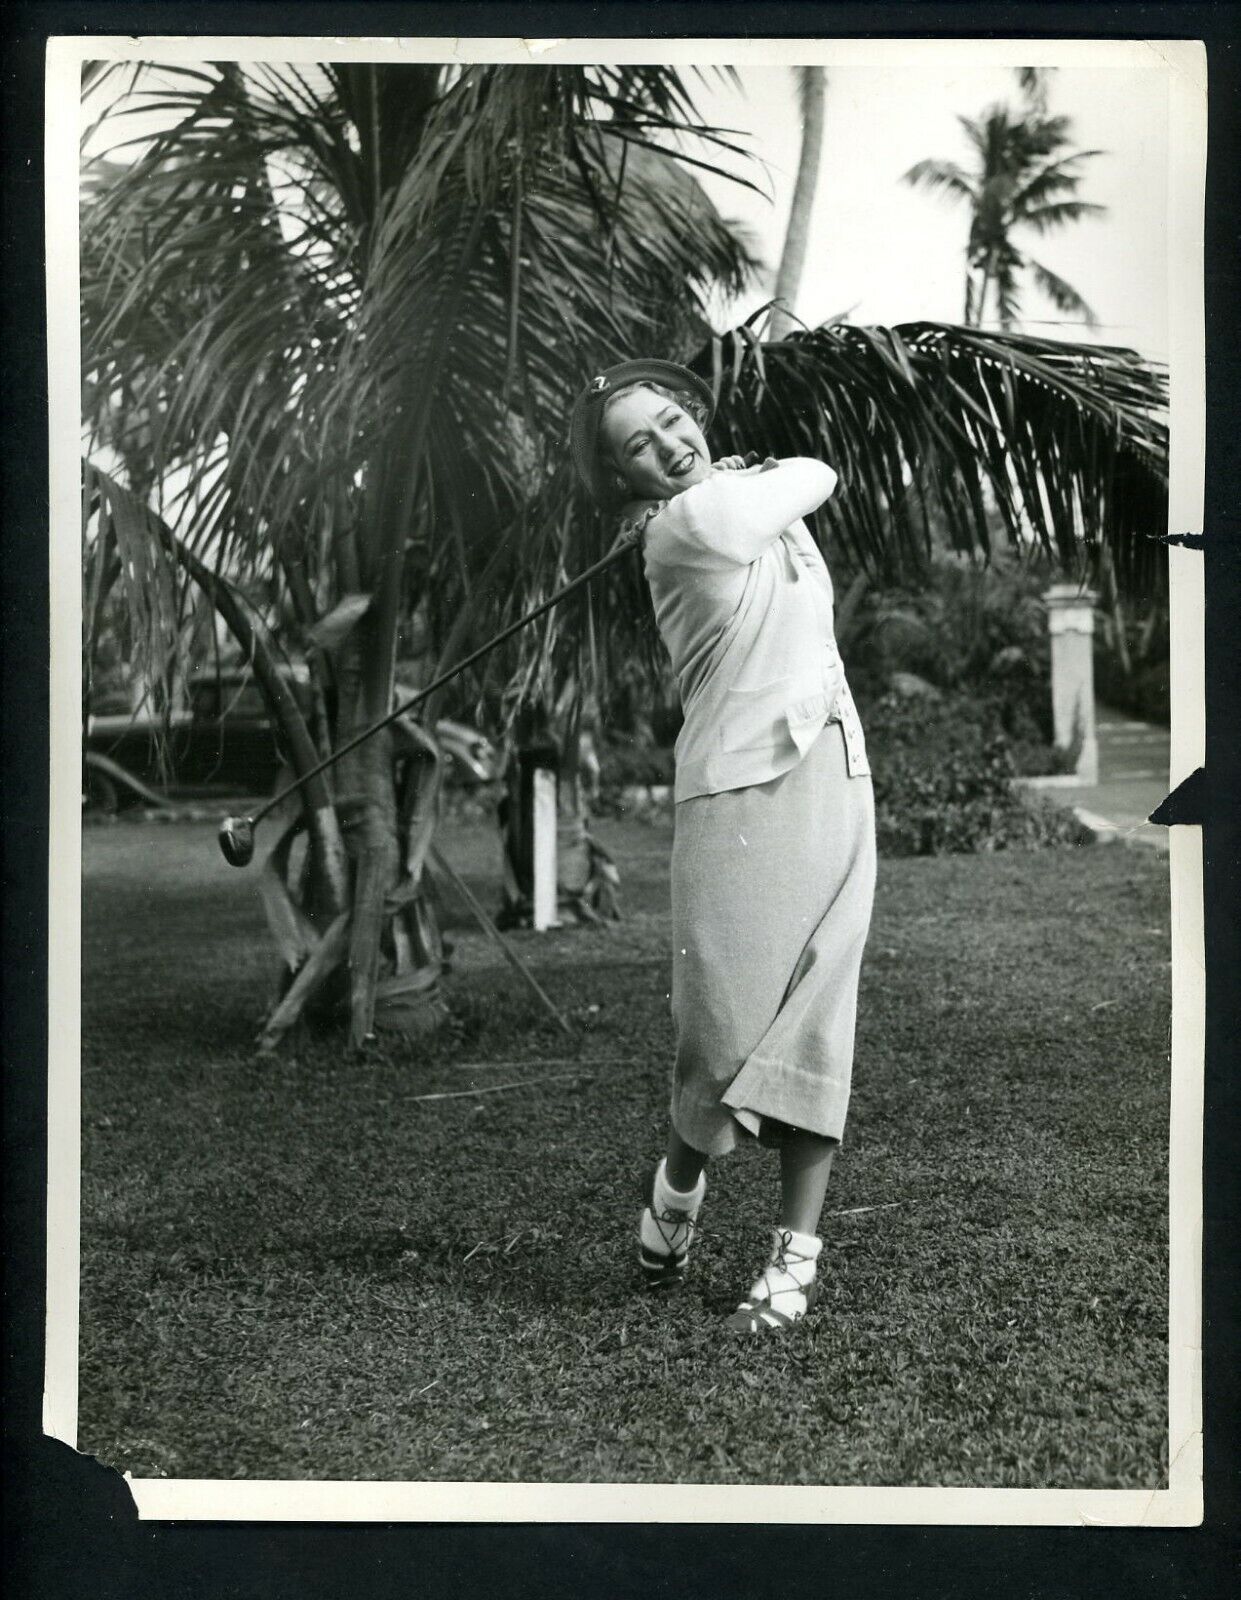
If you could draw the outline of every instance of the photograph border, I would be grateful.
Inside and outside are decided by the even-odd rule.
[[[1181,601],[1182,596],[1195,589],[1199,609],[1201,604],[1201,559],[1197,552],[1186,550],[1172,550],[1172,584],[1174,600],[1174,648],[1173,657],[1174,679],[1174,700],[1179,696],[1175,676],[1179,670],[1182,678],[1199,670],[1201,655],[1200,625],[1195,641],[1186,633],[1177,634],[1177,616],[1184,608]],[[1178,1001],[1182,1025],[1179,1031],[1174,1021],[1174,1077],[1177,1081],[1176,1105],[1180,1108],[1180,1116],[1174,1113],[1172,1135],[1174,1155],[1174,1199],[1177,1164],[1187,1156],[1193,1159],[1195,1150],[1200,1146],[1200,1114],[1196,1124],[1192,1104],[1183,1105],[1186,1087],[1192,1093],[1196,1089],[1191,1076],[1186,1078],[1183,1066],[1186,1044],[1184,1029],[1185,1006]],[[1200,904],[1200,895],[1190,895],[1177,904],[1174,891],[1173,917],[1178,949],[1183,940],[1197,938],[1199,944],[1189,947],[1200,956],[1193,971],[1189,975],[1191,984],[1197,975],[1199,995],[1201,990],[1201,919],[1196,909]],[[1174,783],[1202,764],[1201,714],[1199,709],[1197,729],[1188,734],[1183,724],[1174,725],[1172,771]],[[1196,528],[1201,526],[1201,484],[1199,480],[1195,500],[1192,485],[1187,486],[1184,471],[1180,475],[1179,484],[1174,450],[1172,530],[1176,531],[1178,527]],[[1172,833],[1172,861],[1174,882],[1184,878],[1186,865],[1200,876],[1201,860],[1196,830],[1174,829]],[[72,572],[57,569],[54,553],[52,576],[55,601],[54,608],[58,616],[63,616],[66,591],[64,584],[76,585],[76,534],[70,545],[71,560],[64,563],[65,567],[73,566]],[[56,1434],[67,1425],[63,1396],[57,1393],[51,1343],[49,1345],[49,1370],[53,1380],[48,1384],[50,1433]],[[67,772],[72,801],[74,827],[77,827],[77,754],[75,741],[72,769],[65,768],[62,751],[61,765],[57,769],[55,747],[53,751],[53,781],[62,787]],[[58,681],[54,665],[53,681],[54,705],[71,703],[73,720],[75,727],[78,709],[78,690],[75,680],[72,684],[72,695],[65,700],[66,678],[76,674],[76,643],[72,663],[74,674],[67,674],[62,670]],[[66,1245],[65,1216],[50,1207],[48,1225],[54,1229],[49,1241],[49,1261],[55,1255],[63,1258]],[[1191,1249],[1181,1264],[1182,1276],[1176,1278],[1176,1255],[1174,1250],[1174,1276],[1173,1297],[1174,1319],[1179,1295],[1183,1295],[1197,1281],[1195,1273],[1185,1276],[1185,1270],[1193,1265]],[[62,1116],[57,1119],[53,1131],[53,1150],[58,1159],[63,1156],[67,1147],[60,1142],[71,1138],[76,1141],[76,1117],[71,1129],[68,1125],[69,1119]],[[1193,1329],[1183,1323],[1178,1330],[1174,1328],[1174,1348],[1196,1352],[1201,1341],[1192,1337]],[[1183,1445],[1177,1449],[1173,1459],[1174,1468],[1179,1462],[1183,1467],[1193,1453],[1193,1438],[1188,1436]],[[879,1521],[910,1520],[921,1522],[958,1519],[928,1516],[924,1510],[909,1518],[892,1518],[890,1506]],[[351,1484],[343,1486],[313,1485],[298,1481],[281,1486],[303,1494],[312,1489],[341,1487],[352,1490],[360,1486]],[[1045,1491],[955,1491],[960,1493],[1025,1497]],[[66,1019],[54,1006],[51,1018],[53,1027],[62,1028],[57,1044],[64,1046]],[[144,1494],[149,1483],[158,1487],[169,1484],[167,1480],[139,1480],[131,1485],[136,1495]],[[466,1490],[474,1502],[477,1498],[479,1485],[470,1484],[461,1486],[435,1485],[431,1488]],[[62,942],[67,929],[58,923],[53,946],[61,956],[67,952]],[[911,1491],[879,1490],[886,1497],[909,1492],[920,1495],[937,1495],[954,1491]],[[753,1500],[754,1490],[747,1489],[740,1491],[750,1502],[748,1520],[759,1520]],[[1197,1394],[1198,1378],[1196,1372],[1188,1378],[1185,1398]],[[1178,375],[1183,372],[1183,361],[1174,328],[1173,341]],[[839,1519],[830,1517],[824,1520],[872,1520],[859,1515],[857,1508],[853,1508]],[[1174,391],[1174,431],[1183,428],[1182,416],[1175,409],[1179,399]],[[809,1490],[808,1494],[868,1494],[872,1491],[825,1491]],[[164,1501],[164,1509],[148,1513],[154,1515],[208,1514],[178,1512],[168,1509],[169,1503]],[[80,510],[76,493],[71,497],[73,526]],[[606,1520],[596,1507],[587,1513],[587,1520],[598,1521]],[[63,879],[67,865],[62,852],[57,862]],[[52,182],[52,148],[49,144],[49,188]],[[1010,1520],[998,1515],[988,1515],[984,1520],[997,1522]],[[683,1514],[677,1512],[664,1520],[687,1521]],[[479,1516],[479,1507],[472,1502],[470,1508],[472,1519]],[[1199,1078],[1196,1088],[1198,1108],[1201,1104],[1201,1082]],[[49,1322],[49,1339],[55,1338],[58,1328]],[[800,1491],[780,1489],[771,1492],[782,1495],[795,1494]],[[194,38],[195,54],[202,50],[204,42]],[[761,1520],[775,1520],[767,1509],[762,1510]],[[513,1486],[500,1486],[511,1500]],[[696,54],[701,55],[702,41],[694,41]],[[782,51],[786,48],[786,42],[777,40],[774,45]],[[1052,1520],[1081,1521],[1078,1515]],[[635,1486],[618,1486],[623,1493],[629,1493]],[[630,1514],[621,1516],[621,1520],[635,1520],[630,1506]],[[601,1489],[606,1486],[574,1486],[574,1488]],[[1057,1494],[1075,1495],[1077,1491],[1053,1491]],[[74,147],[74,177],[76,181],[76,141]],[[298,1516],[306,1515],[305,1509],[287,1514]],[[406,1486],[378,1485],[382,1490]],[[783,63],[789,59],[786,53],[777,58]],[[1147,1525],[1159,1518],[1142,1518]],[[425,1512],[414,1511],[408,1515],[425,1516]],[[1178,1332],[1184,1344],[1177,1344],[1175,1336]],[[61,281],[58,288],[64,293],[67,286]],[[76,470],[68,481],[76,484]],[[53,466],[53,483],[57,483],[56,470]],[[1197,249],[1201,249],[1201,235],[1199,231]],[[76,452],[76,427],[72,441]],[[69,297],[76,306],[76,294]],[[49,325],[49,339],[55,330]],[[540,1489],[554,1486],[528,1486]],[[57,861],[57,851],[53,850],[53,859]],[[76,392],[73,406],[76,415]],[[1141,1491],[1143,1500],[1150,1497]],[[344,1515],[354,1515],[353,1511],[346,1511]],[[1022,52],[1023,56],[1030,54],[1027,49]],[[55,449],[55,429],[52,442]],[[65,515],[63,505],[59,515]],[[53,349],[49,343],[49,356]],[[1181,402],[1185,398],[1182,388]]]

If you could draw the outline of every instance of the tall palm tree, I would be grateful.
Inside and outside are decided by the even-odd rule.
[[[123,396],[133,438],[112,417],[110,441],[141,453],[147,500],[88,454],[84,501],[95,572],[125,585],[153,654],[173,648],[188,587],[206,597],[252,663],[295,773],[387,711],[411,618],[427,619],[432,659],[446,665],[608,547],[613,530],[582,498],[565,458],[563,422],[576,387],[599,366],[644,349],[686,360],[714,382],[723,447],[826,455],[845,484],[819,525],[870,566],[892,568],[926,550],[934,511],[963,548],[987,548],[994,504],[1008,532],[1079,558],[1078,528],[1114,543],[1124,574],[1143,582],[1165,478],[1162,379],[1130,354],[926,324],[883,330],[834,325],[766,343],[754,323],[713,336],[701,310],[709,286],[740,287],[749,262],[691,175],[724,137],[701,123],[684,80],[665,67],[162,67],[145,79],[166,128],[87,190],[83,216],[84,360],[95,418]],[[263,871],[265,898],[290,985],[262,1036],[272,1045],[311,996],[337,985],[359,1037],[384,1020],[429,1026],[440,1013],[441,949],[423,877],[434,828],[439,752],[423,724],[406,723],[305,787]],[[536,700],[554,707],[569,684],[607,706],[612,685],[662,674],[637,564],[620,568],[611,587],[513,641],[463,687],[493,725]],[[290,694],[281,656],[307,661],[317,686],[313,716]],[[292,844],[299,829],[309,836],[308,866],[298,870]]]
[[[131,438],[109,437],[127,462],[149,440],[145,482],[163,486],[167,503],[146,516],[113,478],[87,474],[113,570],[134,583],[153,661],[175,644],[185,582],[204,590],[252,660],[296,772],[390,709],[403,623],[435,596],[440,650],[451,655],[478,619],[548,580],[550,547],[571,562],[561,507],[567,474],[547,470],[572,383],[637,339],[652,349],[686,336],[707,280],[740,289],[747,261],[689,174],[692,152],[676,161],[655,143],[694,123],[679,79],[652,69],[472,71],[425,66],[250,69],[159,69],[130,105],[167,124],[129,166],[96,169],[84,217],[85,357],[96,420],[126,392]],[[412,723],[347,757],[334,788],[315,778],[275,857],[267,894],[290,975],[349,942],[356,1032],[366,1032],[378,973],[381,999],[414,1019],[435,1017],[440,947],[421,882],[438,771],[436,748]],[[280,669],[277,643],[237,593],[258,583],[288,600],[298,625],[292,645],[311,661],[320,723],[309,727]],[[306,826],[312,866],[304,894],[287,893],[292,829]]]
[[[768,337],[778,337],[789,332],[797,325],[793,310],[803,272],[818,183],[825,120],[826,72],[821,66],[803,66],[795,69],[802,125],[798,168],[781,257],[773,293],[777,305],[768,328]]]
[[[963,320],[970,326],[982,326],[992,308],[1002,330],[1016,327],[1021,311],[1021,277],[1026,274],[1057,309],[1096,326],[1095,313],[1073,286],[1018,246],[1014,235],[1025,229],[1042,237],[1088,217],[1104,215],[1105,207],[1076,198],[1083,179],[1082,164],[1103,152],[1071,149],[1071,120],[1047,114],[1047,74],[1034,68],[1019,71],[1025,107],[1017,114],[1004,104],[991,105],[978,119],[958,118],[976,155],[971,171],[951,161],[929,159],[916,163],[904,176],[906,182],[963,203],[970,213]]]

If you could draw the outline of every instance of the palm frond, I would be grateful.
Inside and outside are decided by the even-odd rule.
[[[104,396],[126,381],[151,419],[157,479],[186,464],[193,480],[182,498],[194,511],[191,544],[222,562],[253,559],[300,521],[302,538],[312,536],[327,481],[354,482],[400,420],[398,394],[411,372],[475,438],[503,440],[508,431],[495,380],[516,317],[523,330],[522,408],[536,435],[558,434],[565,394],[585,367],[641,338],[654,343],[695,334],[695,305],[712,283],[736,292],[750,264],[675,151],[650,146],[647,135],[682,124],[690,101],[660,70],[478,69],[460,73],[437,98],[428,69],[260,68],[246,74],[171,70],[152,93],[172,124],[131,167],[96,165],[88,201],[85,319],[91,383]],[[461,271],[466,276],[460,324],[447,344],[444,382],[426,367],[426,338],[439,329],[443,286]],[[494,504],[513,492],[515,476],[502,448],[487,452],[471,486]],[[489,215],[475,262],[463,265],[452,256],[454,221],[470,203]],[[602,193],[611,204],[610,248],[602,254],[589,206]],[[568,369],[562,359],[567,337],[578,358]],[[630,131],[624,146],[613,124],[620,117]],[[514,216],[526,224],[514,242]]]
[[[925,160],[917,163],[903,175],[903,181],[913,186],[946,193],[952,198],[972,201],[976,199],[976,189],[969,177],[956,163],[934,160]]]
[[[1097,326],[1098,321],[1096,314],[1075,288],[1048,268],[1032,258],[1026,258],[1026,264],[1037,286],[1060,311],[1080,316],[1089,327]]]
[[[1050,202],[1025,211],[1016,220],[1023,226],[1029,226],[1040,234],[1047,234],[1090,216],[1106,215],[1106,208],[1094,203],[1079,201]]]
[[[1046,112],[1049,90],[1049,81],[1057,69],[1053,68],[1025,66],[1015,69],[1019,88],[1028,105],[1038,112]]]
[[[1076,170],[1080,162],[1105,154],[1099,150],[1081,150],[1072,153],[1058,160],[1041,164],[1015,182],[1009,203],[1012,213],[1017,216],[1057,195],[1075,191],[1083,181],[1083,174]]]
[[[919,504],[933,505],[958,548],[987,552],[991,538],[991,505],[1010,541],[1037,544],[1071,567],[1105,542],[1133,585],[1152,582],[1166,499],[1166,378],[1129,351],[918,322],[885,330],[838,326],[795,335],[764,348],[765,378],[747,346],[726,335],[715,445],[723,454],[752,448],[777,455],[812,454],[836,465],[842,485],[820,514],[822,527],[855,564],[892,572],[924,555],[930,533]],[[712,369],[706,351],[696,363],[705,377]]]
[[[276,67],[161,75],[153,96],[169,126],[130,163],[95,164],[84,196],[84,324],[93,409],[102,427],[110,397],[152,438],[150,473],[187,548],[218,572],[278,578],[273,552],[296,559],[324,612],[342,592],[372,591],[396,551],[408,608],[430,593],[437,628],[445,628],[459,601],[481,601],[484,615],[521,604],[576,559],[599,520],[566,518],[575,500],[559,461],[567,403],[588,371],[640,346],[687,355],[706,338],[705,296],[717,287],[736,293],[753,264],[692,174],[693,147],[733,151],[732,141],[697,121],[681,81],[665,69],[468,69],[431,78],[402,69]],[[510,560],[491,566],[498,529],[514,529]]]
[[[683,79],[661,67],[424,69],[260,67],[163,71],[153,89],[168,125],[129,164],[95,165],[83,201],[84,352],[95,424],[131,450],[131,475],[153,483],[184,550],[216,572],[257,580],[274,594],[292,556],[313,596],[308,616],[329,614],[344,594],[371,594],[393,556],[407,615],[429,596],[434,652],[510,620],[608,547],[615,532],[575,487],[561,441],[567,408],[581,381],[600,365],[647,350],[693,362],[720,394],[716,448],[824,456],[843,483],[820,524],[856,564],[891,570],[922,558],[935,514],[960,548],[986,552],[995,527],[1073,559],[1109,540],[1122,575],[1150,572],[1148,529],[1159,517],[1166,457],[1161,379],[1130,354],[922,323],[872,330],[840,322],[766,343],[750,325],[713,339],[703,305],[713,286],[742,287],[754,265],[693,175],[695,160],[714,166],[740,149],[731,136],[696,123]],[[609,617],[589,651],[601,693],[637,680],[660,684],[666,671],[636,561],[613,572],[608,591],[501,652],[468,687],[493,714],[514,706],[517,687],[582,680],[581,638],[594,608]],[[1017,267],[983,231],[979,257]],[[1009,138],[998,120],[984,137]]]

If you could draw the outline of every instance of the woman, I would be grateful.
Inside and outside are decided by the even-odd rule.
[[[832,589],[827,569],[802,520],[832,493],[837,475],[822,462],[798,458],[746,468],[737,457],[712,463],[704,434],[714,409],[711,391],[695,374],[670,362],[620,362],[593,379],[575,403],[570,432],[575,465],[598,502],[621,509],[621,526],[640,535],[656,618],[678,679],[685,721],[677,743],[675,839],[672,858],[674,1070],[670,1133],[640,1218],[640,1260],[649,1281],[660,1286],[683,1278],[706,1186],[705,1165],[749,1135],[780,1149],[781,1202],[768,1263],[729,1321],[740,1332],[787,1328],[815,1301],[821,1210],[848,1105],[859,971],[872,906],[875,870],[873,799],[863,737],[834,640]]]

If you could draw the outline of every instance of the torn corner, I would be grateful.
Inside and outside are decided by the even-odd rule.
[[[1189,825],[1203,825],[1206,793],[1205,784],[1205,768],[1199,767],[1170,792],[1148,818],[1151,823],[1162,826]]]
[[[103,1516],[109,1526],[138,1521],[138,1509],[128,1474],[87,1452],[78,1449],[45,1432],[33,1445],[30,1469],[36,1480],[46,1488],[48,1503],[60,1506],[75,1505],[84,1514]]]
[[[1167,546],[1176,546],[1188,549],[1202,551],[1204,547],[1204,535],[1200,533],[1187,532],[1174,534],[1161,534],[1155,536],[1159,541]]]

